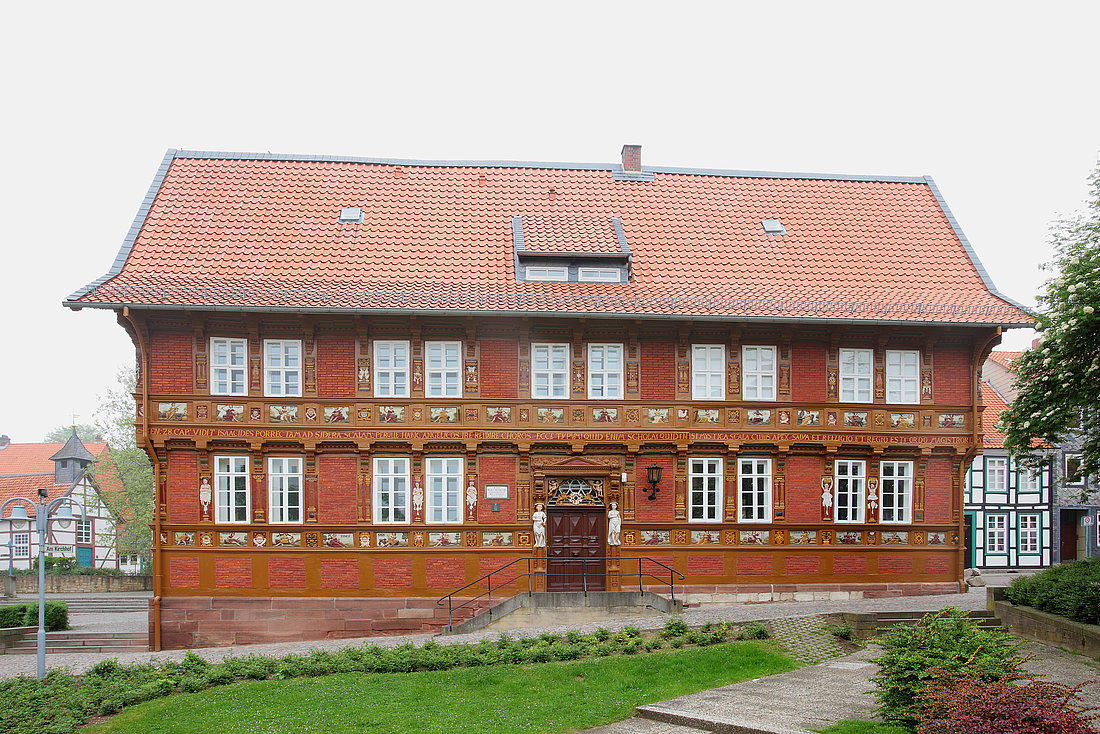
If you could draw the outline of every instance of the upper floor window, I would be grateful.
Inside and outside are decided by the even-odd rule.
[[[588,395],[589,399],[612,398],[623,398],[623,348],[621,344],[589,344],[588,349]]]
[[[216,491],[216,521],[220,523],[245,523],[249,521],[250,489],[248,466],[249,459],[245,456],[221,456],[214,459],[214,471]]]
[[[1065,482],[1072,485],[1079,485],[1084,484],[1084,476],[1082,468],[1082,458],[1081,454],[1065,454],[1064,474]]]
[[[771,521],[772,500],[772,467],[770,459],[739,459],[740,514],[739,519],[746,522]]]
[[[13,543],[13,556],[17,558],[26,558],[30,556],[30,533],[16,533],[12,535]]]
[[[881,489],[881,519],[883,523],[909,523],[912,494],[913,472],[913,463],[909,461],[882,461],[880,465]]]
[[[374,522],[379,523],[408,523],[409,475],[410,460],[406,458],[396,458],[376,457],[373,461]]]
[[[776,346],[742,346],[743,398],[747,400],[776,400]]]
[[[210,377],[211,393],[217,395],[246,395],[248,390],[247,381],[247,340],[231,338],[211,338],[211,372]]]
[[[885,357],[886,401],[892,403],[919,403],[919,352],[915,350],[886,350]]]
[[[269,462],[269,519],[271,523],[300,523],[302,519],[302,458],[284,457],[270,457]]]
[[[93,540],[92,524],[92,520],[76,520],[76,543],[83,544],[92,544]]]
[[[718,458],[692,458],[689,462],[689,519],[693,521],[721,521],[722,475],[722,460]]]
[[[692,345],[692,398],[702,400],[724,400],[724,382],[725,350],[722,345]]]
[[[1040,471],[1036,469],[1017,466],[1017,483],[1018,491],[1022,493],[1038,493],[1041,489],[1041,476]]]
[[[375,378],[375,397],[409,397],[410,393],[409,368],[410,358],[410,345],[408,341],[376,341],[373,346]]]
[[[835,464],[836,480],[835,507],[835,522],[863,523],[866,473],[866,466],[863,460],[837,460]]]
[[[869,349],[839,349],[840,400],[844,402],[872,402],[872,374],[873,352]]]
[[[265,375],[265,395],[272,397],[301,397],[301,342],[296,340],[264,340]]]
[[[988,457],[985,459],[986,477],[985,488],[987,492],[997,492],[1002,493],[1007,492],[1007,458],[1001,457]]]
[[[461,397],[461,378],[462,374],[461,353],[461,343],[456,341],[429,341],[424,344],[426,367],[426,396],[431,397]]]
[[[462,523],[463,458],[426,458],[427,504],[427,513],[426,522],[431,523]]]
[[[609,282],[616,283],[620,282],[620,270],[617,268],[590,268],[582,267],[578,269],[578,281],[583,282]]]
[[[567,398],[569,394],[569,344],[532,344],[532,398]]]
[[[564,267],[526,266],[525,279],[529,281],[568,281],[568,268]]]

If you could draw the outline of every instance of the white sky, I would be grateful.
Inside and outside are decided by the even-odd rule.
[[[1001,293],[1031,305],[1044,278],[1037,266],[1051,258],[1046,235],[1052,221],[1080,209],[1100,150],[1100,101],[1095,78],[1100,2],[744,2],[364,3],[223,2],[7,2],[0,11],[0,96],[3,101],[0,218],[4,225],[0,279],[4,357],[0,362],[0,431],[18,442],[38,441],[52,427],[91,420],[97,397],[132,360],[133,348],[111,312],[63,309],[64,297],[107,272],[167,148],[381,157],[616,162],[622,143],[642,144],[644,164],[760,170],[933,176]],[[1031,335],[1010,331],[1002,346],[1021,347]]]

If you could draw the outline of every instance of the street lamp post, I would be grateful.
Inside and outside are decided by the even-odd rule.
[[[48,522],[51,517],[60,521],[72,521],[74,517],[70,505],[79,509],[81,521],[86,517],[84,507],[69,496],[63,496],[48,502],[48,489],[42,488],[37,491],[42,502],[36,503],[30,499],[20,496],[12,497],[0,505],[0,518],[8,504],[23,502],[36,509],[35,526],[38,536],[38,589],[39,593],[37,643],[37,678],[42,679],[45,675],[45,546]],[[13,508],[10,518],[11,522],[30,520],[26,509],[21,503]]]

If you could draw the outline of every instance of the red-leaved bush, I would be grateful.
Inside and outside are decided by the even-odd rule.
[[[1099,731],[1092,724],[1096,710],[1081,703],[1079,692],[1087,683],[1075,687],[1029,678],[1014,683],[1009,680],[991,682],[970,678],[948,676],[925,691],[921,696],[920,709],[921,717],[917,727],[917,734],[1095,734]]]

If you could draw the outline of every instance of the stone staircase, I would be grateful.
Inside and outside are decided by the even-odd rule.
[[[46,653],[123,653],[148,651],[148,634],[139,632],[65,632],[46,632]],[[6,650],[6,654],[35,654],[37,650],[36,631],[31,631],[13,644]]]
[[[47,594],[47,601],[64,601],[68,607],[70,615],[75,614],[100,614],[146,612],[149,610],[150,595],[114,594],[107,595],[89,594],[77,594],[67,595]],[[37,603],[37,596],[23,595],[0,601],[0,604],[25,603]]]
[[[929,612],[913,611],[885,611],[869,613],[844,613],[842,616],[845,622],[852,625],[854,636],[858,639],[868,639],[877,635],[880,630],[902,624],[915,624]],[[975,621],[978,627],[984,629],[993,629],[1004,628],[1001,620],[996,617],[992,611],[968,611],[968,616]]]

